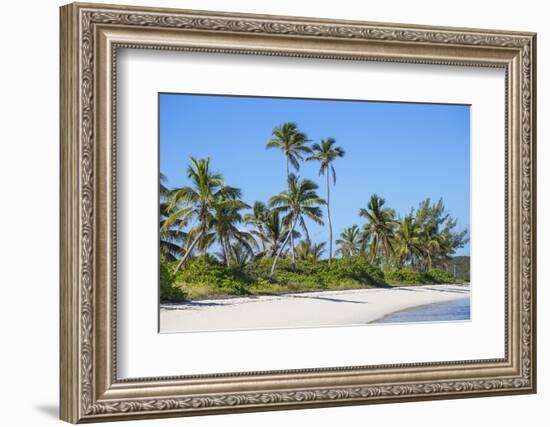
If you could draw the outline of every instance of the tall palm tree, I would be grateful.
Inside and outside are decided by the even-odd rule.
[[[295,174],[290,174],[288,182],[288,190],[272,197],[269,202],[270,206],[285,214],[285,223],[288,228],[288,232],[274,260],[270,274],[273,274],[278,260],[285,246],[289,239],[293,242],[293,235],[296,225],[299,225],[308,237],[308,232],[305,220],[307,218],[321,225],[325,225],[322,219],[322,210],[320,206],[326,203],[317,193],[318,185],[314,182],[308,179],[299,179]],[[292,251],[293,269],[296,270],[296,258],[293,246]]]
[[[295,122],[286,122],[272,130],[272,138],[267,142],[266,147],[267,149],[272,148],[280,149],[284,154],[286,162],[286,174],[287,180],[290,176],[290,164],[297,171],[299,171],[299,161],[303,159],[303,155],[311,152],[311,149],[307,145],[310,140],[308,139],[306,134],[300,130]]]
[[[333,163],[338,157],[342,157],[345,155],[345,151],[340,147],[335,147],[336,141],[334,138],[329,138],[325,139],[322,139],[320,144],[315,143],[312,147],[314,154],[307,158],[307,160],[315,160],[320,162],[319,175],[326,175],[326,198],[327,214],[329,229],[329,263],[331,263],[333,251],[333,235],[330,205],[330,175],[332,174],[333,185],[336,185],[336,173]]]
[[[364,248],[364,243],[360,231],[359,227],[356,225],[351,225],[353,226],[344,229],[341,234],[339,239],[336,240],[336,242],[339,246],[338,252],[344,257],[350,257],[359,255],[363,252]]]
[[[316,263],[320,260],[325,251],[326,242],[313,243],[310,238],[306,238],[299,243],[296,248],[296,254],[298,259],[303,260],[310,260]]]
[[[379,258],[387,260],[392,255],[393,251],[392,241],[394,233],[395,219],[395,213],[393,209],[383,207],[386,201],[374,193],[371,197],[368,203],[367,209],[361,208],[358,214],[367,219],[367,223],[363,227],[363,234],[365,241],[369,243],[370,247],[370,254],[373,259]]]
[[[304,160],[304,156],[312,151],[308,145],[310,141],[305,133],[300,130],[295,122],[286,122],[272,130],[272,136],[266,144],[266,149],[275,148],[280,149],[283,153],[285,157],[286,174],[287,184],[290,178],[290,165],[295,171],[299,171],[300,165],[299,161]],[[295,250],[294,240],[291,232],[291,249],[294,255]]]
[[[398,222],[396,229],[394,244],[394,248],[395,256],[399,265],[402,266],[406,262],[410,262],[414,268],[421,260],[424,254],[424,247],[420,235],[422,230],[411,215],[407,215],[403,220]]]
[[[187,170],[187,176],[192,185],[175,189],[170,192],[170,207],[173,211],[167,219],[168,224],[178,220],[185,222],[195,221],[196,225],[189,231],[195,236],[177,265],[175,271],[179,270],[201,239],[207,241],[207,234],[210,230],[214,222],[217,209],[226,208],[241,208],[245,206],[239,199],[242,192],[237,188],[226,186],[222,175],[211,171],[209,158],[203,159],[192,158]],[[201,249],[205,250],[206,243]]]

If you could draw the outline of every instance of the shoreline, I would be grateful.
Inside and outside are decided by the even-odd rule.
[[[437,285],[406,285],[384,288],[318,291],[256,296],[252,296],[198,300],[179,303],[164,303],[160,305],[160,332],[181,332],[227,330],[293,328],[329,326],[345,326],[371,324],[389,315],[412,308],[469,297],[471,284],[439,284]]]
[[[417,311],[426,310],[438,305],[443,304],[447,304],[454,301],[459,301],[462,299],[469,299],[469,296],[467,297],[453,299],[446,301],[433,302],[416,306],[410,307],[400,310],[386,314],[385,315],[370,322],[369,324],[390,324],[401,323],[401,321],[395,322],[389,322],[385,321],[386,319],[401,315],[405,315]],[[416,321],[419,322],[424,322],[422,321]]]

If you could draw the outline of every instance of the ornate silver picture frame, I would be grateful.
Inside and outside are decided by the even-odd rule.
[[[418,26],[347,21],[89,4],[72,4],[61,7],[60,120],[61,149],[60,290],[60,418],[72,423],[269,410],[486,396],[490,395],[532,393],[536,392],[536,112],[536,37],[534,33]],[[121,379],[117,376],[116,283],[117,256],[116,211],[116,72],[117,50],[122,48],[310,58],[460,66],[499,67],[505,71],[505,172],[505,218],[505,323],[504,357],[498,359],[300,369],[144,378]]]

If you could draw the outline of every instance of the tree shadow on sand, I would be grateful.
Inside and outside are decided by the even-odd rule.
[[[203,307],[218,306],[225,305],[222,303],[212,302],[190,301],[183,301],[185,302],[166,304],[162,304],[162,309],[165,310],[177,310],[181,308],[182,307]]]
[[[394,290],[414,292],[419,292],[430,291],[446,293],[471,294],[469,289],[455,289],[457,288],[449,289],[441,289],[423,286],[420,289],[415,286],[411,286],[409,287],[405,286],[401,287],[397,286],[393,288]]]
[[[359,304],[368,304],[368,302],[364,301],[358,301],[326,297],[309,295],[293,295],[292,298],[300,298],[313,299],[322,300],[330,302],[348,303]]]

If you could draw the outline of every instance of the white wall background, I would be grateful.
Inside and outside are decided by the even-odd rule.
[[[58,7],[61,3],[56,0],[5,2],[2,6],[1,40],[2,64],[0,68],[0,197],[0,326],[2,345],[0,353],[0,399],[2,406],[2,425],[48,426],[62,424],[57,419],[58,385],[58,79]],[[545,261],[550,253],[550,242],[543,237],[549,235],[550,195],[546,190],[550,175],[550,151],[545,144],[550,127],[543,120],[550,115],[550,90],[545,76],[550,75],[550,32],[544,3],[533,0],[484,2],[469,0],[457,2],[394,0],[390,2],[360,2],[352,0],[333,2],[286,0],[268,1],[224,0],[132,0],[133,4],[303,16],[533,31],[538,31],[538,126],[538,172],[539,318],[539,395],[484,398],[477,399],[245,414],[169,420],[128,422],[123,425],[251,426],[308,425],[386,425],[435,426],[444,423],[448,426],[482,425],[486,422],[504,427],[522,424],[532,426],[545,425],[550,403],[550,378],[546,364],[550,353],[550,337],[544,335],[549,321],[550,293],[545,286],[549,279],[550,269]]]

